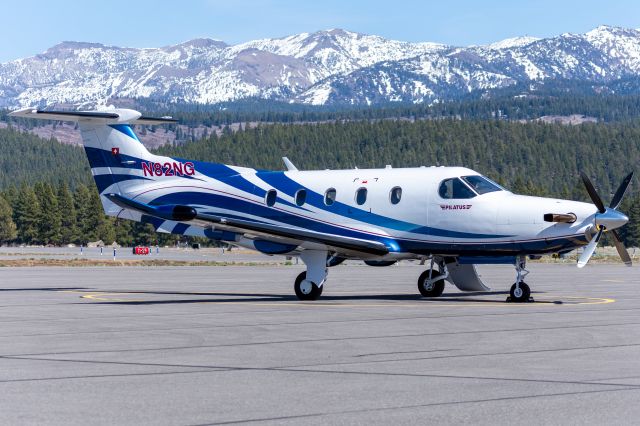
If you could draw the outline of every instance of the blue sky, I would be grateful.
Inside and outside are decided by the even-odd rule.
[[[33,0],[29,1],[7,2],[2,5],[3,17],[0,33],[3,44],[0,54],[0,62],[37,54],[58,43],[65,40],[98,42],[113,45],[137,47],[156,47],[176,43],[198,37],[208,37],[236,43],[258,38],[282,36],[331,28],[341,28],[406,41],[431,41],[456,45],[484,44],[519,35],[546,37],[568,32],[585,32],[601,24],[634,28],[640,28],[640,1],[612,0],[608,1],[574,0],[489,1],[455,0],[444,1],[380,0],[226,0],[151,1],[147,0],[70,1],[66,0],[48,1]]]

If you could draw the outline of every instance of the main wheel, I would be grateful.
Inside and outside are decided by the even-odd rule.
[[[525,282],[520,282],[519,287],[520,288],[516,288],[516,283],[513,284],[510,290],[510,297],[512,302],[519,303],[528,302],[531,294],[530,288]]]
[[[314,283],[306,279],[306,272],[301,272],[298,276],[295,281],[294,288],[295,293],[299,300],[317,300],[322,293],[323,287],[319,287]]]
[[[420,294],[424,297],[436,297],[440,296],[443,292],[445,285],[444,279],[437,279],[442,276],[441,274],[436,272],[432,272],[432,279],[431,283],[428,283],[430,270],[428,270],[423,272],[420,276],[418,280],[418,287]]]

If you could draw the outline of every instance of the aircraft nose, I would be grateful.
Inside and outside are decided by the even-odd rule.
[[[626,224],[629,220],[628,216],[616,210],[607,207],[606,212],[596,215],[596,223],[603,226],[609,230],[618,228]]]

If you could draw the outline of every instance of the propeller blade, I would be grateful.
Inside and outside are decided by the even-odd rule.
[[[578,260],[578,265],[577,263],[578,268],[582,268],[586,265],[593,254],[605,228],[600,228],[596,235],[589,243],[584,249],[581,255]]]
[[[610,203],[610,208],[617,209],[620,204],[625,193],[631,181],[633,176],[633,172],[625,177],[620,185]]]
[[[616,230],[612,230],[611,232],[614,238],[614,243],[619,255],[626,266],[632,266],[632,262],[631,258],[626,249],[619,235]]]
[[[591,199],[595,205],[598,209],[600,213],[604,213],[606,210],[604,205],[600,197],[593,186],[590,180],[584,172],[579,172],[588,193]]]

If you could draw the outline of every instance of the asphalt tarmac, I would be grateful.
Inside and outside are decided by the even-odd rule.
[[[303,266],[40,268],[0,268],[0,424],[221,424],[251,422],[267,424],[634,424],[640,416],[640,269],[614,265],[589,265],[581,271],[573,265],[532,265],[528,278],[536,303],[510,304],[504,302],[515,273],[511,267],[494,266],[481,268],[483,277],[496,291],[488,294],[462,294],[448,285],[442,298],[427,300],[418,297],[415,283],[423,267],[413,265],[378,268],[350,265],[332,268],[321,301],[300,303],[293,295],[292,282]]]

